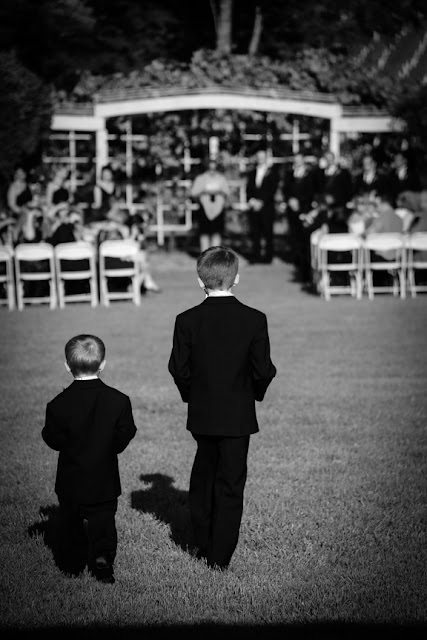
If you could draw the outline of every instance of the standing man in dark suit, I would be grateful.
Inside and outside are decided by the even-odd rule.
[[[405,191],[416,192],[421,190],[421,183],[418,175],[409,165],[407,155],[403,152],[397,152],[394,157],[391,169],[388,176],[388,188],[390,199],[394,207],[397,203],[399,195]]]
[[[256,166],[247,174],[246,193],[246,198],[248,206],[250,231],[252,243],[252,251],[251,262],[271,263],[273,258],[273,233],[275,213],[275,197],[279,184],[279,174],[272,166],[269,160],[265,149],[258,149],[256,156]],[[261,250],[264,243],[264,251]]]
[[[262,401],[269,385],[276,374],[276,369],[271,360],[266,314],[239,302],[230,290],[239,280],[237,255],[229,249],[219,246],[208,249],[199,256],[197,266],[199,285],[205,290],[206,298],[201,304],[178,315],[175,322],[173,344],[168,367],[184,402],[188,403],[187,427],[198,444],[190,478],[189,499],[192,526],[199,557],[206,558],[208,566],[215,569],[226,569],[237,545],[243,508],[243,497],[247,474],[247,459],[250,435],[259,431],[254,401]]]
[[[323,160],[325,165],[320,171],[320,202],[334,208],[344,208],[348,202],[353,198],[353,190],[352,177],[350,172],[347,168],[340,166],[335,157],[335,154],[331,151],[327,151],[324,156]]]
[[[284,189],[287,209],[287,216],[292,257],[293,262],[299,276],[303,282],[309,282],[311,275],[310,242],[309,234],[304,224],[303,217],[313,209],[316,193],[316,182],[312,168],[307,164],[302,153],[296,153],[292,169],[286,177]]]
[[[121,488],[118,464],[118,454],[124,450],[135,435],[136,431],[129,397],[101,381],[98,376],[105,366],[105,345],[98,337],[84,334],[72,338],[65,346],[66,368],[74,377],[74,382],[47,404],[45,425],[42,431],[43,440],[51,448],[59,452],[55,489],[59,501],[60,513],[60,537],[59,542],[61,567],[66,574],[77,575],[88,565],[90,571],[99,582],[114,583],[113,567],[117,546],[115,515]]]
[[[386,191],[386,182],[385,177],[381,172],[378,167],[376,159],[372,155],[368,154],[363,157],[362,164],[362,169],[359,174],[356,175],[354,181],[354,195],[364,197],[382,197]]]

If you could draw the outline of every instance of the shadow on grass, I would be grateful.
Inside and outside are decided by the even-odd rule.
[[[59,554],[58,538],[59,524],[59,505],[40,506],[39,513],[41,519],[29,527],[27,531],[30,537],[41,536],[43,539],[46,546],[52,551],[54,562],[59,569],[63,571],[64,567],[62,566]]]
[[[131,492],[131,508],[144,513],[152,514],[159,520],[169,525],[173,542],[187,552],[191,553],[195,551],[191,530],[188,503],[188,492],[177,489],[173,486],[174,478],[157,472],[156,474],[142,474],[139,479],[148,487]]]
[[[40,506],[39,512],[41,519],[29,527],[27,531],[30,537],[41,536],[46,546],[51,550],[54,562],[58,569],[65,575],[69,577],[76,577],[82,574],[87,565],[87,548],[86,537],[84,533],[83,526],[79,536],[73,539],[73,546],[67,550],[66,554],[60,552],[59,542],[60,516],[59,505]]]

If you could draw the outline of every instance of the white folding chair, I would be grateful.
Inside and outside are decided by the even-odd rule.
[[[392,293],[395,297],[399,296],[399,291],[402,299],[406,297],[405,278],[405,244],[404,235],[398,232],[380,232],[369,234],[364,241],[364,255],[363,264],[364,268],[367,293],[370,300],[374,298],[375,293]],[[374,284],[374,273],[381,273],[390,275],[390,283]]]
[[[138,307],[141,303],[140,282],[139,271],[140,273],[139,256],[140,248],[138,242],[130,240],[107,240],[99,244],[99,250],[100,301],[103,305],[109,306],[111,300],[126,299],[131,299]],[[130,278],[131,282],[131,290],[119,291],[109,291],[108,280],[113,278]],[[117,266],[107,265],[107,260],[114,260],[118,262]]]
[[[61,243],[56,246],[54,250],[55,256],[56,274],[58,289],[58,299],[60,308],[64,308],[67,301],[68,302],[90,301],[92,307],[96,307],[98,303],[98,292],[96,258],[96,251],[93,245],[88,242],[78,241],[80,242]],[[89,286],[89,292],[71,293],[66,293],[66,282],[74,282],[79,281],[88,282]],[[77,261],[84,264],[74,269]]]
[[[406,239],[406,262],[408,287],[412,297],[416,297],[418,292],[427,292],[427,283],[417,283],[417,279],[416,272],[423,270],[427,272],[427,231],[425,232],[420,231],[408,235]]]
[[[362,295],[363,274],[362,269],[362,248],[363,244],[361,238],[354,234],[348,233],[325,233],[320,237],[318,245],[318,260],[320,275],[320,292],[324,299],[329,301],[332,295],[347,294],[357,299],[361,299]],[[331,284],[331,275],[339,273],[348,275],[347,282]]]
[[[9,311],[15,309],[15,283],[13,259],[13,249],[8,246],[0,246],[0,264],[4,265],[4,274],[3,272],[3,265],[0,273],[0,282],[4,287],[6,295],[6,298],[0,298],[0,304],[8,306]]]
[[[44,242],[32,243],[20,244],[15,247],[14,252],[16,282],[17,296],[17,305],[19,310],[23,310],[25,304],[34,303],[48,303],[51,309],[56,308],[57,304],[54,252],[53,246]],[[43,280],[49,284],[49,291],[48,295],[42,296],[24,296],[24,283],[38,282]],[[47,269],[31,271],[22,270],[22,263],[36,263],[43,261],[47,261]]]

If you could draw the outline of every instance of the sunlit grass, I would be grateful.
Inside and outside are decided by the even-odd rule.
[[[159,270],[156,276],[164,292],[145,296],[140,310],[127,302],[116,302],[108,310],[73,304],[62,311],[33,306],[20,313],[2,309],[0,339],[2,393],[0,443],[1,483],[0,506],[1,625],[17,629],[163,626],[208,624],[261,626],[332,623],[422,624],[427,620],[426,484],[427,424],[427,297],[404,301],[381,295],[373,301],[335,298],[329,303],[301,292],[291,278],[289,266],[280,264],[269,267],[243,267],[237,294],[242,302],[258,307],[268,314],[273,360],[279,371],[258,411],[261,432],[251,438],[244,513],[239,544],[228,573],[214,573],[192,556],[187,494],[195,443],[185,428],[186,406],[182,403],[167,370],[175,314],[203,300],[192,269]],[[46,403],[71,381],[63,366],[63,346],[68,338],[79,332],[96,332],[107,344],[107,366],[102,379],[131,396],[138,432],[130,447],[119,457],[123,490],[117,516],[119,539],[115,585],[100,585],[87,574],[68,580],[57,568],[54,555],[57,500],[53,490],[57,456],[40,439]]]

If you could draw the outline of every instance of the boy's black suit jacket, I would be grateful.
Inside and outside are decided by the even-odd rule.
[[[107,385],[99,379],[91,380],[76,380],[47,404],[45,424],[41,436],[48,446],[59,452],[55,490],[59,498],[83,504],[90,504],[108,501],[117,498],[121,492],[121,487],[118,464],[118,454],[124,450],[136,432],[130,400],[125,394]]]
[[[233,296],[212,297],[205,298],[201,304],[178,315],[175,322],[172,350],[168,367],[180,392],[183,401],[188,403],[187,429],[195,434],[204,435],[235,436],[251,435],[259,430],[256,416],[255,401],[263,400],[267,388],[276,374],[276,369],[270,358],[270,345],[266,317],[264,313],[243,304]]]

